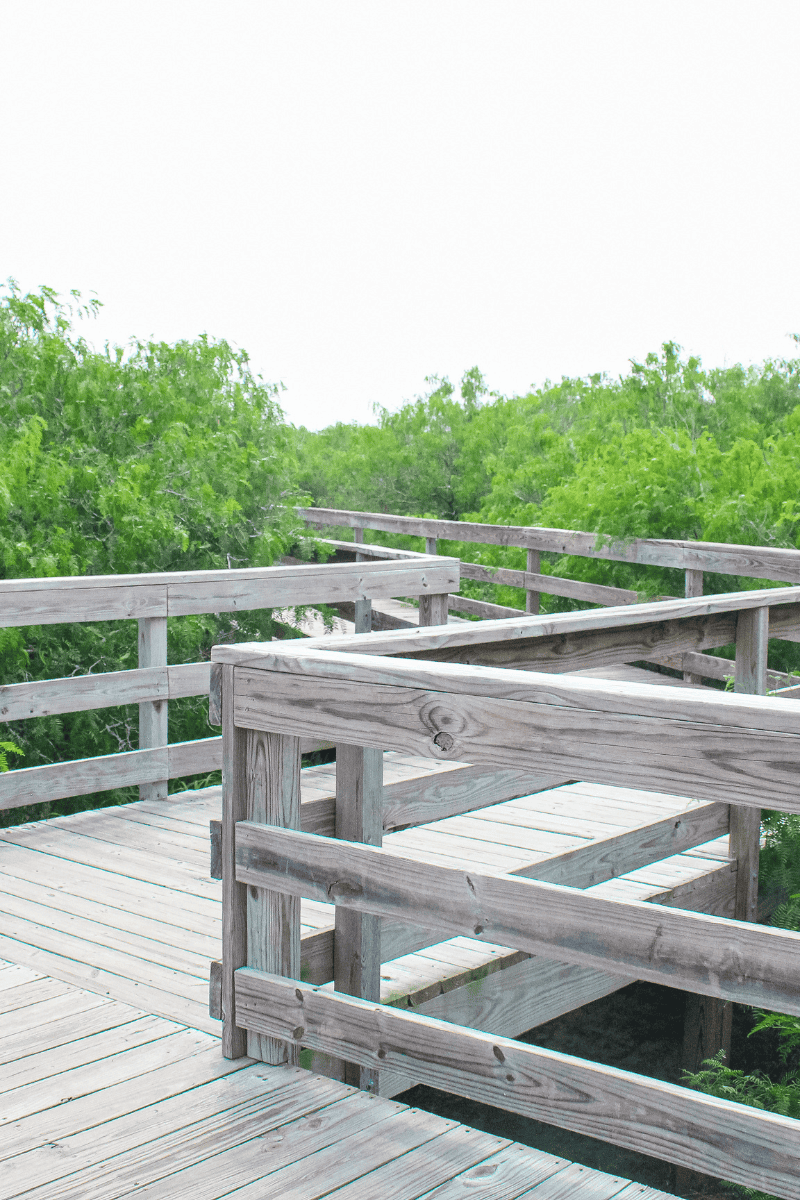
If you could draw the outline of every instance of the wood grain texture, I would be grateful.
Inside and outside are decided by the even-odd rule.
[[[631,604],[639,602],[639,595],[635,591],[553,576],[539,574],[539,551],[529,549],[527,571],[521,571],[490,567],[464,561],[461,562],[461,579],[470,579],[524,588],[532,595],[542,593],[567,597],[607,605]],[[526,606],[526,612],[536,614],[539,608]]]
[[[300,806],[300,747],[298,738],[248,730],[245,735],[244,756],[248,822],[294,830],[299,826]],[[300,897],[287,894],[284,889],[251,887],[247,891],[247,966],[295,978],[300,974]],[[249,1032],[247,1042],[248,1056],[274,1065],[287,1060],[287,1047],[284,1043]],[[236,825],[236,853],[238,858],[240,832],[248,823]],[[289,1050],[289,1062],[296,1056]]]
[[[449,936],[461,935],[581,965],[800,1016],[800,934],[682,911],[591,896],[576,889],[529,879],[431,865],[377,848],[341,843],[307,834],[246,823],[237,827],[237,880],[263,889],[280,885],[288,893],[442,930]]]
[[[167,668],[167,617],[150,617],[138,619],[138,664],[140,669]],[[149,749],[168,745],[168,701],[160,699],[139,702],[139,749]],[[141,783],[139,787],[139,798],[143,801],[163,800],[168,792],[168,776],[159,780]]]
[[[131,618],[163,618],[168,616],[277,607],[340,600],[458,590],[459,580],[458,559],[425,556],[422,560],[393,560],[358,564],[336,563],[210,571],[0,580],[0,627]]]
[[[790,1200],[800,1199],[800,1154],[795,1121],[641,1076],[425,1017],[243,969],[236,977],[238,1011],[250,1028],[276,1036],[293,1037],[317,1050],[347,1056],[363,1065],[402,1070],[416,1080],[466,1097],[643,1152],[752,1187],[762,1187]]]
[[[222,879],[222,974],[220,984],[220,999],[223,1024],[222,1035],[222,1054],[227,1059],[243,1058],[247,1052],[247,1033],[237,1025],[235,1003],[234,977],[236,970],[248,963],[247,920],[247,888],[236,880],[235,863],[235,840],[237,823],[248,818],[247,774],[246,768],[247,734],[235,726],[233,711],[234,680],[232,667],[223,666],[221,670],[220,691],[223,757],[222,766],[222,828],[220,872]]]
[[[478,696],[377,684],[276,672],[259,672],[236,669],[235,721],[239,726],[349,739],[351,743],[407,751],[436,759],[529,769],[533,766],[561,777],[750,805],[758,795],[760,804],[790,812],[800,811],[796,775],[800,741],[795,702],[621,683],[611,686],[592,679],[554,679],[550,685],[535,683],[526,675],[501,672],[502,683],[473,671],[455,681],[482,693]],[[533,703],[487,695],[496,688],[508,696],[537,695]],[[374,670],[379,678],[406,663],[381,663]],[[368,676],[372,664],[360,668],[357,661],[342,668]],[[394,675],[411,684],[413,671]]]
[[[377,846],[381,845],[383,829],[382,813],[383,801],[383,752],[379,750],[338,744],[336,763],[336,809],[335,838]],[[379,917],[338,907],[335,914],[334,949],[334,985],[337,990],[369,1000],[380,1001],[381,922]],[[375,1072],[365,1071],[358,1064],[344,1063],[343,1082],[377,1094],[379,1080]]]
[[[534,549],[545,552],[652,565],[665,566],[746,576],[753,578],[800,583],[800,553],[795,550],[732,544],[660,539],[635,539],[630,542],[608,538],[603,534],[525,526],[496,525],[330,509],[300,507],[297,511],[309,524],[347,526],[386,532]]]
[[[0,721],[12,721],[43,716],[105,708],[119,705],[207,694],[209,689],[210,663],[196,663],[113,672],[0,686]]]
[[[431,593],[420,596],[419,619],[419,627],[447,625],[448,621],[448,610],[450,598],[447,593]]]
[[[495,620],[416,630],[400,630],[371,634],[354,643],[350,638],[328,637],[308,642],[305,649],[323,648],[331,652],[345,650],[355,653],[505,666],[530,666],[538,670],[567,670],[650,658],[725,645],[735,640],[736,612],[765,606],[770,607],[771,636],[800,641],[800,591],[796,588],[781,588],[608,608],[541,616],[522,616],[517,620]],[[214,647],[211,660],[239,665],[254,663],[267,649],[261,643]]]

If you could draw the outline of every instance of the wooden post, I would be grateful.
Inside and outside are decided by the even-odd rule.
[[[355,544],[363,544],[364,538],[364,532],[362,528],[354,528],[353,532],[354,536],[353,540]],[[364,555],[356,551],[356,562],[365,562]]]
[[[526,590],[526,612],[535,615],[539,613],[540,609],[540,592],[531,590]],[[540,574],[540,551],[528,548],[527,552],[526,571],[530,573]]]
[[[759,855],[760,849],[760,807],[731,806],[729,854],[738,862],[735,919],[754,922],[757,916]],[[737,620],[735,675],[735,692],[765,696],[767,691],[767,659],[769,628],[769,607],[739,612]]]
[[[337,838],[378,846],[382,844],[383,754],[381,749],[336,745],[336,803],[335,834]],[[381,951],[380,946],[380,918],[337,906],[335,916],[334,959],[334,986],[336,990],[372,1001],[380,1002]],[[378,1072],[354,1064],[343,1063],[343,1078],[346,1083],[377,1094]]]
[[[298,737],[260,731],[246,730],[245,737],[247,820],[293,829],[300,828],[300,741]],[[247,965],[256,969],[297,979],[300,974],[300,899],[271,889],[249,888],[247,892]],[[265,1035],[249,1032],[247,1036],[247,1053],[251,1057],[273,1065],[288,1061],[296,1064],[298,1056],[296,1047]]]
[[[151,617],[138,619],[138,667],[167,667],[167,617]],[[139,703],[139,748],[144,750],[168,745],[168,699]],[[165,799],[168,793],[168,779],[139,785],[140,800],[149,801]]]
[[[425,537],[425,547],[426,545],[425,553],[431,555],[436,555],[438,552],[438,539],[434,537]]]
[[[372,603],[370,599],[359,599],[355,601],[355,633],[367,633],[371,632],[372,624]]]
[[[703,571],[690,568],[685,569],[685,598],[699,597],[703,595]],[[683,680],[695,686],[699,686],[702,681],[702,677],[693,673],[684,671],[683,674]]]
[[[686,1000],[682,1065],[687,1071],[698,1072],[703,1061],[723,1049],[730,1066],[732,1006],[721,1000],[689,993]],[[737,861],[736,891],[734,917],[743,921],[755,921],[757,916],[758,878],[760,839],[760,808],[730,805],[729,857]],[[766,695],[769,609],[765,607],[738,612],[737,621],[735,675],[735,692]],[[685,1167],[677,1167],[675,1186],[685,1191],[703,1178]]]
[[[419,623],[421,627],[446,624],[448,619],[448,593],[440,593],[419,596]]]
[[[232,1059],[246,1056],[248,1033],[235,1025],[234,972],[247,964],[247,887],[235,880],[235,823],[247,819],[246,732],[234,725],[233,710],[234,666],[222,665],[217,669],[221,672],[220,701],[223,743],[221,868],[222,884],[222,976],[221,980],[222,1052],[224,1057]]]

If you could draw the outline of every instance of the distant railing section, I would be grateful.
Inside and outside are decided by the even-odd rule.
[[[800,585],[800,550],[730,544],[661,539],[615,540],[598,534],[527,526],[506,526],[314,507],[297,510],[310,526],[352,526],[360,558],[413,558],[417,553],[363,543],[364,529],[426,538],[426,554],[436,554],[440,540],[507,546],[527,550],[526,571],[490,567],[461,560],[461,578],[522,588],[526,593],[525,611],[458,595],[448,596],[448,611],[487,619],[509,618],[539,612],[542,593],[605,606],[630,605],[642,602],[638,591],[540,574],[542,552],[684,570],[686,599],[704,595],[704,571]],[[693,655],[683,659],[646,659],[682,671],[688,681],[699,682],[700,678],[723,679],[733,675],[733,663],[724,658]],[[769,683],[770,689],[786,689],[800,685],[798,677],[773,671]],[[353,543],[332,539],[325,540],[343,556],[353,551]]]
[[[0,685],[0,722],[133,704],[139,704],[139,750],[14,770],[0,774],[0,810],[139,784],[141,799],[164,799],[170,779],[220,770],[223,746],[219,736],[168,745],[168,700],[209,694],[210,663],[167,665],[167,619],[172,616],[282,608],[289,606],[349,602],[356,604],[361,631],[369,628],[371,600],[402,595],[420,596],[424,604],[458,586],[458,561],[453,559],[424,557],[410,562],[349,563],[131,575],[0,580],[0,627],[129,619],[138,620],[139,669]],[[319,741],[306,743],[307,750],[318,746]]]

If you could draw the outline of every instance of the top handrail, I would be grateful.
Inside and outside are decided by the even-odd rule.
[[[359,564],[360,572],[350,563],[305,564],[223,570],[0,580],[0,627],[121,619],[165,617],[264,608],[275,608],[314,603],[334,603],[341,600],[446,592],[458,587],[458,559],[422,555],[412,561],[392,560]]]
[[[650,538],[622,539],[600,534],[532,526],[501,525],[313,507],[298,507],[296,512],[310,524],[341,526],[436,539],[518,547],[543,552],[690,570],[709,571],[800,584],[800,550],[736,544]]]

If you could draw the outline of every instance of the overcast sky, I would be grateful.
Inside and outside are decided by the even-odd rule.
[[[800,124],[800,4],[795,0],[277,0],[0,0],[1,127],[0,278],[96,293],[106,307],[85,333],[97,344],[136,336],[172,340],[206,332],[245,347],[265,380],[284,382],[283,405],[290,421],[316,428],[337,420],[371,421],[374,401],[391,409],[425,389],[425,376],[481,368],[491,389],[510,394],[563,375],[616,374],[670,338],[711,365],[793,355],[789,333],[800,332]]]

